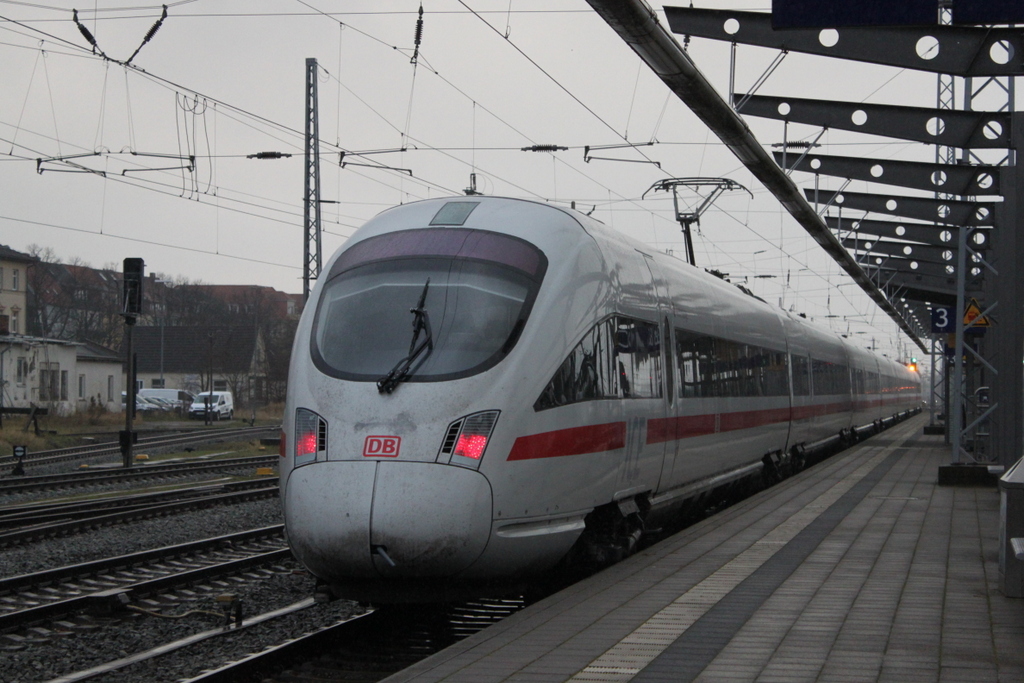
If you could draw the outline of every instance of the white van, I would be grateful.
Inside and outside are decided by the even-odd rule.
[[[147,398],[155,398],[160,399],[176,408],[187,407],[194,401],[193,395],[186,391],[174,389],[148,388],[138,390],[138,395]]]
[[[206,405],[207,397],[210,397],[210,406],[211,416],[215,419],[233,419],[233,396],[230,392],[222,391],[215,391],[211,392],[201,392],[194,397],[189,413],[190,418],[204,419],[206,411]]]

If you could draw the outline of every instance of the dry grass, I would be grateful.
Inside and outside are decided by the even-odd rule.
[[[37,418],[42,435],[36,437],[33,427],[25,428],[28,420],[26,415],[4,415],[0,436],[0,456],[11,455],[13,445],[25,445],[30,452],[81,444],[81,439],[77,435],[100,432],[109,434],[125,428],[124,414],[97,410],[88,410],[67,416],[48,415]],[[134,428],[158,426],[162,424],[187,421],[174,412],[145,413],[139,412],[134,421]],[[280,424],[284,403],[275,403],[256,409],[256,424]],[[235,412],[235,421],[230,425],[238,427],[241,420],[248,421],[252,414],[251,409],[242,409]],[[228,423],[219,423],[227,428]]]

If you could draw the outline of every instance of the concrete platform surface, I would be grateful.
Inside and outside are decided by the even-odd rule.
[[[999,493],[995,488],[937,486],[938,467],[948,463],[949,452],[939,436],[923,436],[921,415],[797,475],[386,679],[389,683],[441,681],[463,682],[752,681],[1024,682],[1024,600],[1005,598],[999,591],[998,554]]]

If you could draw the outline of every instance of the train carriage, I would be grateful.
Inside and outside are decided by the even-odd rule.
[[[535,202],[486,197],[426,200],[385,211],[362,227],[327,263],[299,324],[291,362],[282,447],[282,496],[288,537],[295,554],[334,594],[375,602],[446,599],[529,578],[570,557],[608,557],[629,552],[642,532],[723,483],[773,469],[808,447],[853,434],[857,427],[915,408],[921,391],[915,374],[864,352],[706,273],[637,243],[583,214]]]

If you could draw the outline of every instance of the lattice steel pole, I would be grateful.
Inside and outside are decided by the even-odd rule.
[[[317,94],[317,62],[315,58],[307,58],[305,87],[306,99],[304,188],[304,251],[303,274],[303,301],[308,300],[312,280],[317,280],[321,269],[321,207],[319,149],[318,143],[319,137]]]

